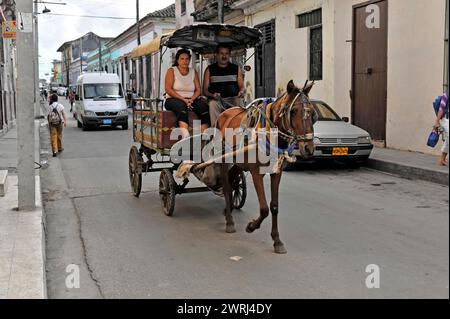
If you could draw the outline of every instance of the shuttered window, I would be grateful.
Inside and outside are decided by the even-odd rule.
[[[318,9],[313,11],[306,13],[301,14],[297,16],[298,20],[298,27],[301,28],[310,27],[320,25],[322,24],[322,9]]]

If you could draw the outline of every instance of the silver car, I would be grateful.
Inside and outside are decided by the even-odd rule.
[[[348,118],[340,118],[338,114],[328,105],[324,102],[319,100],[310,100],[318,115],[318,120],[314,125],[314,142],[316,148],[312,159],[335,159],[347,161],[349,163],[361,163],[368,159],[374,146],[373,145],[370,136],[368,132],[354,125],[350,124]],[[261,98],[251,102],[246,108],[262,103],[265,99]],[[301,160],[299,150],[293,151],[299,160]]]

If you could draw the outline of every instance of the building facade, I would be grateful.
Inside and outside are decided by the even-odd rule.
[[[69,41],[63,44],[57,51],[61,53],[62,75],[62,79],[64,86],[75,85],[78,77],[81,73],[87,71],[87,63],[86,61],[89,53],[97,49],[102,46],[113,38],[108,38],[100,37],[94,33],[90,32],[75,40]]]
[[[342,116],[349,116],[353,123],[367,130],[379,144],[390,148],[428,153],[439,153],[439,148],[431,149],[426,146],[426,139],[435,120],[431,105],[437,95],[442,94],[443,86],[448,88],[448,34],[445,27],[449,0],[378,0],[374,1],[348,0],[296,0],[284,1],[238,0],[229,5],[231,10],[243,10],[246,25],[260,28],[264,35],[264,41],[257,49],[254,56],[248,63],[252,65],[254,72],[247,72],[245,80],[248,94],[254,97],[279,95],[284,90],[289,80],[294,79],[299,86],[307,79],[317,81],[311,93],[312,98],[321,99],[328,103]],[[425,25],[417,21],[426,21]]]
[[[52,70],[52,74],[51,83],[54,83],[58,85],[63,85],[62,63],[60,60],[59,60],[53,60],[52,63],[53,65]]]
[[[17,78],[16,59],[16,49],[14,40],[0,37],[0,135],[4,134],[15,124],[16,114],[16,82]],[[14,1],[6,1],[1,4],[1,9],[7,21],[11,21],[15,20],[15,5]],[[3,23],[3,15],[0,19]]]
[[[96,49],[88,56],[88,71],[105,71],[118,74],[125,90],[129,91],[136,90],[141,96],[152,97],[158,95],[155,93],[159,71],[159,55],[149,56],[136,60],[131,60],[131,53],[134,48],[138,46],[137,31],[137,26],[134,24],[126,30],[103,46],[101,51]],[[148,14],[140,20],[141,43],[145,43],[163,34],[173,31],[175,28],[175,4],[165,8]]]

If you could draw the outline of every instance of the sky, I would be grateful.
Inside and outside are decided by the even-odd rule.
[[[90,18],[66,16],[58,16],[49,14],[40,14],[38,18],[39,30],[39,46],[40,78],[49,79],[51,75],[52,61],[55,59],[61,60],[61,54],[55,51],[64,43],[76,39],[89,32],[93,32],[102,37],[115,37],[124,31],[136,22],[136,0],[49,0],[49,2],[57,2],[66,3],[66,5],[44,4],[39,4],[38,11],[41,13],[46,6],[54,14],[87,15],[132,18],[129,20],[107,19]],[[140,0],[140,18],[151,12],[164,8],[174,3],[176,0]]]

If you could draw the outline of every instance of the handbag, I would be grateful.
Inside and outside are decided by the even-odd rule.
[[[428,146],[432,148],[434,148],[437,144],[439,140],[439,134],[435,131],[433,130],[430,134],[428,138],[427,145]]]

